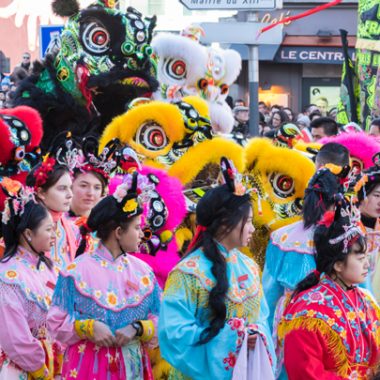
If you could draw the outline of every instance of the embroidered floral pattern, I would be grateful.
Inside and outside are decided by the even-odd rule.
[[[31,280],[34,284],[34,281],[29,278],[25,278],[25,273],[30,273],[32,277],[34,276],[39,277],[41,273],[46,271],[46,267],[44,263],[41,264],[39,270],[37,269],[35,264],[31,261],[30,256],[31,254],[26,251],[19,250],[14,257],[13,263],[7,264],[10,268],[0,273],[0,281],[10,285],[17,285],[20,289],[26,299],[38,305],[43,310],[47,311],[51,303],[52,290],[44,285],[37,285],[35,283],[31,291]]]
[[[241,284],[237,281],[231,281],[231,283],[226,296],[233,302],[238,303],[245,302],[246,299],[260,296],[261,292],[260,283],[259,279],[260,275],[258,267],[247,257],[237,250],[233,250],[226,255],[226,260],[228,264],[227,269],[231,274],[239,271],[239,265],[242,265],[241,260],[249,268],[251,272],[244,283],[244,289],[241,289]],[[199,280],[201,284],[207,291],[211,291],[215,283],[214,277],[211,272],[209,265],[203,265],[205,258],[198,254],[194,253],[187,258],[181,261],[177,268],[181,272],[195,275]],[[204,270],[200,268],[208,268]]]
[[[363,336],[369,347],[375,347],[378,339],[378,332],[380,327],[380,323],[374,309],[369,309],[368,306],[372,301],[361,290],[355,289],[357,304],[354,305],[353,301],[330,279],[326,276],[322,274],[320,284],[296,298],[290,303],[283,318],[283,323],[291,322],[301,318],[315,318],[323,321],[335,332],[339,335],[346,350],[349,361],[354,365],[356,363],[361,364],[368,363],[370,359],[370,349],[363,349]]]
[[[316,292],[311,292],[305,295],[303,298],[306,301],[307,305],[314,303],[316,303],[319,305],[323,305],[327,300],[331,300],[332,296],[327,294],[327,291],[323,292],[323,293],[319,291],[314,291]]]
[[[145,276],[141,278],[141,283],[145,286],[149,286],[151,283],[151,281],[149,277],[147,276]]]
[[[230,325],[231,329],[234,330],[238,330],[239,332],[244,331],[244,326],[245,328],[244,321],[245,320],[238,318],[233,318],[228,321],[228,325]]]
[[[81,263],[82,257],[76,262],[74,267],[62,272],[62,278],[72,278],[76,288],[80,294],[90,298],[96,302],[100,306],[108,308],[115,311],[136,305],[140,303],[153,291],[155,284],[154,276],[152,272],[147,272],[141,273],[137,270],[135,274],[138,281],[132,292],[130,292],[127,283],[122,294],[110,284],[107,289],[101,289],[92,282],[91,276],[86,275],[86,270],[76,270],[80,267],[83,268]],[[116,273],[124,272],[130,265],[128,257],[121,257],[116,260],[107,257],[110,255],[104,246],[99,246],[97,250],[90,255],[91,261],[94,260],[93,264],[98,265],[107,271]]]
[[[284,252],[290,252],[294,251],[300,253],[309,255],[313,255],[315,250],[313,239],[314,227],[305,230],[303,227],[303,221],[299,221],[286,226],[279,229],[272,233],[271,238],[271,243],[275,246],[280,248]]]
[[[229,352],[228,357],[227,357],[223,359],[223,363],[225,364],[225,369],[228,370],[233,369],[235,365],[237,360],[237,356],[233,352]]]
[[[18,275],[16,271],[12,270],[10,270],[5,273],[5,277],[11,280],[17,279]]]
[[[226,356],[223,360],[223,364],[225,365],[225,369],[228,370],[233,369],[236,363],[238,354],[239,352],[244,339],[245,333],[245,320],[241,318],[232,318],[227,321],[228,326],[230,326],[231,330],[237,332],[236,345],[236,347],[234,352],[229,352],[227,358]]]
[[[76,267],[76,263],[73,263],[69,264],[66,268],[67,271],[71,271],[75,269]]]
[[[118,301],[118,298],[116,294],[112,292],[109,292],[107,295],[107,301],[108,305],[113,306],[117,305]]]

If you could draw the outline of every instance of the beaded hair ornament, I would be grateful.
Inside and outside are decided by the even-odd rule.
[[[64,140],[62,144],[58,145],[55,153],[49,153],[43,157],[42,161],[38,168],[34,171],[35,183],[34,188],[42,187],[46,182],[50,174],[55,168],[57,166],[62,166],[66,167],[71,173],[78,164],[79,152],[74,141],[72,137],[71,132],[67,132]],[[57,139],[62,136],[60,134]]]
[[[341,217],[345,218],[347,217],[349,221],[349,224],[343,226],[344,230],[344,233],[336,237],[328,240],[330,244],[338,244],[343,241],[343,252],[348,254],[348,249],[353,238],[361,236],[365,236],[364,232],[360,226],[360,212],[358,208],[352,205],[345,208],[341,208],[340,211]]]
[[[221,169],[222,179],[222,183],[227,185],[230,191],[235,195],[239,196],[243,196],[251,192],[244,186],[242,181],[243,177],[236,169],[231,161],[222,156],[220,165]]]
[[[9,221],[16,216],[21,217],[23,214],[25,209],[25,205],[30,201],[36,202],[33,189],[29,187],[23,187],[21,183],[6,177],[1,179],[0,185],[7,198],[5,201],[5,206],[4,210],[2,214],[2,223],[7,225]]]
[[[338,205],[335,211],[327,211],[324,215],[322,219],[318,224],[326,226],[329,229],[332,223],[340,218],[343,218],[347,220],[347,224],[343,225],[343,233],[333,238],[329,239],[329,244],[335,245],[343,242],[343,253],[347,254],[350,246],[355,242],[357,237],[364,236],[366,235],[361,226],[360,212],[358,208],[352,204],[348,203],[342,195],[338,201]]]
[[[116,138],[107,143],[103,150],[98,154],[99,143],[95,137],[89,136],[84,139],[82,143],[82,154],[76,164],[76,169],[82,172],[97,172],[107,181],[112,173],[116,171],[122,156],[122,152],[120,150],[120,141]]]

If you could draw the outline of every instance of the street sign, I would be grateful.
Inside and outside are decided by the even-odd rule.
[[[282,33],[283,29],[282,24],[258,36],[260,30],[269,24],[254,22],[229,22],[207,23],[200,23],[200,25],[206,34],[201,37],[201,42],[208,44],[215,42],[222,43],[230,43],[256,45],[280,45],[283,38]]]
[[[253,10],[251,11],[260,10],[272,10],[278,8],[282,8],[282,0],[179,0],[183,5],[190,10],[248,10],[246,11]]]
[[[48,53],[60,48],[60,34],[64,27],[63,25],[40,25],[40,58],[42,59]]]

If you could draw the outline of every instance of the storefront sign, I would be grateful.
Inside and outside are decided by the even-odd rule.
[[[259,16],[260,18],[260,22],[263,23],[268,23],[273,24],[283,20],[284,19],[291,16],[291,12],[292,11],[288,10],[287,11],[283,11],[279,13],[269,12]],[[282,25],[287,26],[289,25],[293,22],[292,21],[286,22]]]
[[[275,62],[288,63],[310,63],[333,64],[340,64],[344,61],[344,57],[343,52],[341,48],[317,47],[281,47],[278,51],[274,59]],[[349,51],[350,56],[354,61],[355,57],[355,49],[351,48]]]
[[[184,6],[190,10],[254,10],[271,9],[282,8],[282,0],[179,0]]]

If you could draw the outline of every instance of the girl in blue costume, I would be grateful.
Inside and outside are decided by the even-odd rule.
[[[240,252],[237,247],[246,246],[253,231],[250,198],[241,184],[234,183],[231,167],[223,172],[227,184],[209,190],[199,202],[196,209],[197,231],[188,253],[182,261],[173,269],[168,278],[161,307],[159,322],[159,342],[162,355],[172,366],[168,379],[231,379],[238,355],[245,336],[249,330],[248,347],[254,348],[257,337],[254,333],[259,333],[264,340],[269,336],[269,329],[257,325],[260,313],[265,313],[260,307],[262,292],[258,266],[249,258]]]
[[[285,306],[297,284],[315,269],[315,252],[313,240],[314,231],[324,212],[334,206],[336,195],[339,191],[339,178],[327,168],[320,168],[311,179],[305,192],[303,211],[303,220],[294,223],[279,229],[272,233],[266,253],[266,260],[263,275],[263,287],[269,308],[268,324],[273,330],[273,339],[276,346],[277,338],[277,327]],[[287,378],[282,366],[283,351],[277,346],[276,350],[278,362],[277,376],[282,379]]]

